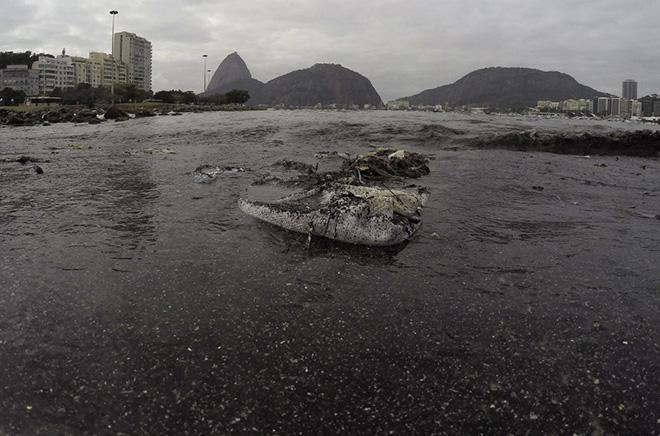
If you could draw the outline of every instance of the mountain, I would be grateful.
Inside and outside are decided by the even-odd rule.
[[[383,106],[382,100],[369,80],[358,73],[337,64],[317,64],[307,69],[294,71],[274,79],[267,83],[264,88],[264,101],[271,105],[302,106],[312,106],[319,104],[326,105],[335,104],[340,106],[363,105],[368,104],[378,107]]]
[[[535,69],[519,68],[492,67],[473,71],[454,83],[425,91],[413,96],[401,98],[417,105],[436,105],[449,103],[450,106],[456,106],[472,104],[504,109],[510,108],[514,109],[535,106],[538,100],[548,100],[557,101],[575,98],[590,98],[610,95],[581,84],[569,75],[555,71],[547,72]]]
[[[250,102],[257,102],[261,100],[262,92],[264,84],[253,78],[244,60],[235,52],[227,56],[221,63],[214,74],[206,90],[202,95],[207,97],[220,94],[224,94],[234,89],[247,90],[251,97]]]
[[[298,106],[313,106],[319,103],[323,105],[337,104],[339,106],[363,105],[368,104],[378,107],[383,107],[382,100],[368,79],[362,75],[336,64],[316,64],[310,68],[292,72],[276,78],[265,84],[253,78],[246,64],[238,54],[234,52],[227,56],[222,62],[214,74],[205,92],[200,95],[207,97],[226,93],[234,89],[247,90],[251,97],[248,103],[255,104]]]

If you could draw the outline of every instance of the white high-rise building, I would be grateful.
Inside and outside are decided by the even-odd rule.
[[[117,61],[112,55],[98,52],[90,52],[88,63],[88,83],[94,87],[98,87],[102,86],[109,87],[113,84],[123,84],[128,83],[127,66],[121,62]]]
[[[40,56],[38,60],[33,64],[32,69],[39,71],[39,94],[43,96],[47,95],[57,88],[63,89],[75,87],[75,68],[71,57],[66,55],[64,51],[62,55],[55,58],[44,56]]]
[[[120,32],[115,34],[113,54],[114,58],[127,65],[128,71],[128,82],[135,85],[139,88],[146,91],[150,91],[152,87],[152,47],[151,42],[135,34],[127,32]]]

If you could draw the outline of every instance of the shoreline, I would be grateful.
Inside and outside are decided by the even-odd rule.
[[[102,122],[113,120],[118,121],[127,121],[131,119],[158,116],[174,116],[186,113],[219,112],[230,112],[264,110],[264,108],[238,105],[196,105],[157,103],[121,103],[113,105],[98,105],[90,108],[80,105],[61,105],[49,107],[11,106],[0,107],[0,126],[25,127],[42,125],[46,126],[57,123],[81,123],[98,124]]]

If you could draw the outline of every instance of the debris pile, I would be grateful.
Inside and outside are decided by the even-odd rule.
[[[418,178],[431,172],[428,166],[429,161],[427,157],[418,153],[410,152],[403,150],[379,149],[364,156],[359,157],[348,164],[347,168],[349,172],[357,175],[359,180],[373,180],[377,181],[401,178]]]
[[[373,246],[387,246],[400,244],[410,239],[421,225],[421,213],[428,196],[426,190],[394,190],[384,185],[386,181],[402,181],[408,178],[416,178],[429,174],[429,159],[422,154],[401,150],[379,149],[351,160],[349,156],[325,152],[316,154],[318,159],[340,159],[340,165],[329,171],[321,172],[318,166],[282,159],[274,165],[289,171],[299,171],[297,178],[284,179],[269,174],[262,176],[254,185],[273,184],[293,185],[297,187],[306,186],[307,190],[270,202],[239,199],[239,206],[243,212],[255,218],[298,233],[307,234],[310,242],[313,235],[348,243]]]
[[[305,192],[297,194],[272,202],[260,202],[243,199],[239,200],[239,207],[245,213],[258,219],[298,233],[307,234],[310,240],[312,236],[323,237],[347,243],[374,246],[388,246],[401,244],[409,240],[421,224],[421,211],[427,199],[427,193],[338,184],[327,184]]]

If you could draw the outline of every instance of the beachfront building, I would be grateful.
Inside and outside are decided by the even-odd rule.
[[[44,96],[48,95],[57,88],[63,89],[66,88],[71,88],[75,86],[75,70],[71,57],[66,55],[64,49],[61,55],[54,58],[46,56],[39,56],[38,60],[33,64],[32,69],[37,71],[39,76],[39,95]]]
[[[29,69],[27,65],[9,65],[4,69],[0,70],[0,90],[6,88],[10,88],[15,91],[23,91],[28,96],[35,96],[39,94],[39,73],[37,70]]]
[[[625,100],[637,100],[638,90],[638,83],[634,80],[628,79],[623,81],[622,86],[622,98]]]
[[[406,110],[410,109],[411,106],[409,101],[403,100],[395,100],[391,101],[386,104],[386,108],[389,110]]]
[[[90,78],[91,66],[88,58],[73,56],[71,58],[74,69],[74,83],[77,85],[83,83],[90,83]]]
[[[116,60],[112,55],[106,53],[94,52],[90,52],[88,63],[89,75],[88,81],[83,83],[88,83],[94,87],[104,86],[108,87],[114,84],[124,84],[128,83],[128,70],[125,64]]]
[[[588,99],[568,99],[570,100],[565,100],[560,103],[559,107],[561,112],[593,112],[593,101]]]
[[[652,94],[654,95],[649,95],[642,98],[640,100],[642,116],[647,117],[660,117],[660,96],[656,94]]]
[[[610,104],[610,99],[606,97],[599,97],[596,102],[595,113],[599,115],[605,115],[609,114],[610,107],[609,102]]]
[[[150,41],[133,33],[125,32],[120,32],[115,34],[114,39],[113,55],[115,59],[125,64],[128,70],[128,82],[145,91],[150,91],[152,87],[152,46]]]
[[[610,109],[609,114],[613,116],[619,116],[621,113],[621,98],[611,98],[609,103],[610,107]]]
[[[540,112],[558,112],[560,109],[560,102],[556,102],[544,100],[539,100],[537,103],[536,109]]]

